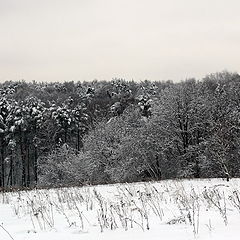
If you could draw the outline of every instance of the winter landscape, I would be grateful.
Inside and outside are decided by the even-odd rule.
[[[0,0],[0,240],[160,240],[234,240],[240,237],[240,60],[239,0],[85,0]]]
[[[199,81],[191,79],[179,83],[146,81],[138,83],[117,79],[107,82],[103,82],[27,83],[23,81],[8,81],[1,84],[0,119],[1,158],[0,185],[0,239],[28,240],[59,239],[152,239],[232,239],[239,235],[240,214],[239,147],[240,142],[239,127],[240,76],[236,73],[222,72],[209,75]]]

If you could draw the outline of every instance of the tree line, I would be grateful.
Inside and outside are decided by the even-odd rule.
[[[125,182],[166,179],[167,178],[240,177],[240,77],[238,73],[221,72],[208,75],[201,80],[191,79],[175,83],[171,81],[147,81],[138,82],[115,79],[108,81],[49,83],[43,82],[7,81],[0,84],[0,188],[44,186],[52,186]]]

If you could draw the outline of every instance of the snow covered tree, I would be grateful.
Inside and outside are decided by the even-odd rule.
[[[64,145],[58,147],[47,155],[40,157],[39,181],[39,186],[59,186],[76,185],[80,185],[84,182],[87,177],[87,173],[83,169],[81,165],[82,163],[82,154],[76,154],[76,151],[70,147],[66,144],[62,144]]]

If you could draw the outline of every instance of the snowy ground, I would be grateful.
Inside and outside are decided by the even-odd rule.
[[[73,240],[77,239],[98,240],[107,240],[111,239],[118,240],[147,239],[151,240],[160,239],[186,240],[191,239],[238,239],[240,235],[240,179],[233,179],[229,182],[219,179],[206,180],[163,181],[154,183],[144,183],[113,185],[78,188],[68,188],[45,190],[38,190],[0,194],[0,240],[47,240]]]

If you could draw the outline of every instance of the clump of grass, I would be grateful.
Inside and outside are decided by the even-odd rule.
[[[227,211],[227,204],[231,203],[240,213],[240,195],[237,190],[233,191],[228,198],[229,202],[224,191],[221,191],[216,188],[205,188],[204,191],[195,189],[184,184],[180,181],[164,181],[160,183],[148,183],[119,185],[111,186],[111,194],[101,191],[101,187],[87,187],[77,188],[77,187],[35,190],[29,191],[23,191],[0,194],[0,200],[12,204],[14,213],[20,218],[28,216],[33,227],[34,231],[54,229],[58,223],[56,220],[60,218],[68,228],[77,228],[81,231],[87,230],[89,226],[97,225],[102,233],[107,229],[113,230],[121,228],[127,231],[132,228],[139,228],[143,231],[151,229],[152,224],[184,224],[189,225],[192,229],[194,236],[199,234],[200,211],[202,207],[206,205],[209,210],[219,212],[226,226],[228,224]],[[212,223],[204,223],[212,230]],[[89,217],[90,215],[95,217]]]

